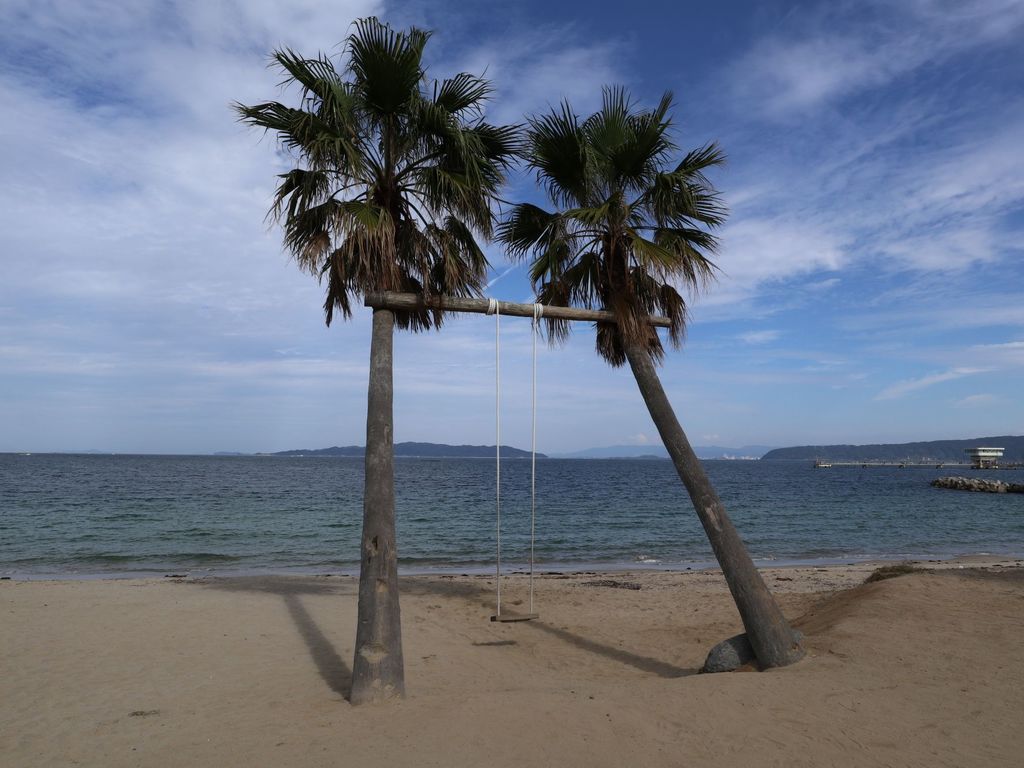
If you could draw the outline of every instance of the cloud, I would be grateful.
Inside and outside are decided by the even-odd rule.
[[[972,362],[982,362],[988,365],[1012,368],[1024,366],[1024,341],[1017,340],[1004,343],[973,345],[969,350]]]
[[[1010,342],[995,344],[977,345],[976,349],[1002,350],[1015,351],[1013,352],[1024,351],[1024,341],[1019,340]]]
[[[764,152],[743,161],[738,187],[725,193],[733,203],[733,216],[721,233],[721,252],[717,260],[724,273],[707,303],[721,303],[752,295],[776,281],[801,278],[802,294],[832,288],[841,277],[819,273],[846,270],[871,263],[876,273],[925,272],[965,273],[979,264],[995,264],[1022,250],[1014,217],[1024,203],[1024,145],[1016,139],[1024,133],[1024,112],[1012,105],[979,103],[970,114],[930,127],[942,145],[920,145],[909,138],[923,128],[924,112],[907,119],[919,127],[892,134],[891,144],[865,150],[859,138],[840,133],[823,148],[811,136],[795,138],[809,157],[800,159]],[[868,133],[879,130],[876,116],[866,116]]]
[[[890,60],[863,40],[826,34],[796,41],[771,38],[763,41],[736,65],[734,86],[741,98],[750,99],[759,93],[765,100],[762,106],[765,112],[773,117],[784,118],[817,106],[822,102],[863,87],[882,83],[909,66],[905,52]]]
[[[838,277],[834,277],[821,280],[805,282],[802,287],[805,292],[812,293],[824,293],[836,287],[841,284],[842,280]]]
[[[813,223],[763,217],[742,217],[731,222],[722,229],[720,253],[713,259],[721,271],[717,283],[707,295],[701,298],[701,306],[736,311],[738,303],[758,293],[765,285],[784,280],[840,269],[846,261],[843,245],[835,234]]]
[[[884,400],[900,398],[912,392],[918,391],[941,383],[969,376],[987,372],[989,369],[979,368],[956,368],[945,372],[932,374],[916,379],[911,379],[898,382],[884,389],[876,396],[874,400]]]
[[[273,282],[286,291],[294,282],[279,283],[280,249],[261,224],[273,182],[274,147],[238,126],[229,108],[232,99],[247,100],[275,96],[277,77],[264,66],[273,42],[312,44],[322,39],[326,18],[371,12],[377,4],[359,1],[332,8],[308,3],[288,4],[288,9],[268,3],[216,4],[186,3],[125,5],[95,1],[7,6],[2,42],[14,49],[34,49],[34,67],[8,68],[0,75],[0,99],[18,105],[19,129],[5,138],[0,154],[9,183],[1,194],[7,222],[8,285],[90,301],[116,297],[148,309],[165,302],[254,310],[271,302]],[[339,39],[346,31],[338,28],[331,36]]]
[[[521,123],[525,115],[546,111],[566,99],[582,115],[588,114],[601,105],[602,86],[625,81],[625,73],[619,63],[625,53],[620,42],[606,39],[594,42],[584,42],[572,27],[531,24],[517,25],[498,36],[485,40],[457,60],[458,68],[472,72],[485,72],[495,88],[495,99],[487,119],[499,123]]]
[[[997,401],[995,395],[988,393],[981,393],[970,395],[956,401],[954,405],[961,408],[969,408],[989,406]]]
[[[486,283],[485,288],[489,289],[520,266],[520,264],[512,264],[492,278]]]
[[[945,273],[962,276],[962,285],[971,285],[971,268],[1004,262],[1021,252],[1018,216],[1024,201],[1024,118],[1011,81],[1000,73],[1019,66],[1020,58],[1008,44],[1024,27],[1024,5],[1007,2],[934,3],[917,2],[896,6],[827,4],[789,16],[777,29],[755,40],[725,68],[723,85],[733,95],[720,119],[731,161],[720,177],[733,216],[721,233],[721,280],[701,303],[714,311],[701,313],[701,319],[762,316],[781,305],[798,306],[815,300],[812,285],[833,286],[826,281],[842,279],[847,292],[859,290],[850,278],[854,270],[865,269],[882,278],[903,273]],[[788,122],[784,130],[772,124],[779,118]]]
[[[996,289],[978,290],[944,277],[934,281],[923,279],[900,285],[898,289],[882,292],[875,296],[869,312],[858,311],[839,316],[836,321],[839,328],[849,332],[870,334],[875,340],[887,334],[899,338],[917,338],[951,330],[974,330],[985,329],[999,333],[1005,328],[1024,329],[1024,307],[1018,293],[1007,293]],[[963,351],[971,349],[973,354],[988,348],[1000,355],[1002,344],[963,347]]]
[[[941,0],[897,4],[869,3],[851,7],[832,3],[797,15],[778,32],[765,36],[731,67],[729,77],[735,96],[743,101],[755,103],[766,116],[785,121],[799,120],[809,111],[867,89],[883,86],[925,65],[935,67],[968,50],[982,46],[993,46],[1013,41],[1024,22],[1024,7],[1012,1],[945,2]]]
[[[763,330],[761,331],[756,331],[740,334],[737,338],[745,343],[755,345],[768,343],[778,339],[780,335],[780,331],[776,330]]]

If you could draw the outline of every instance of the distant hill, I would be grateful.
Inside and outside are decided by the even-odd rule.
[[[1003,459],[1006,463],[1024,461],[1024,436],[991,436],[962,440],[947,440],[894,444],[800,446],[774,449],[762,456],[762,461],[811,461],[818,459],[829,461],[930,461],[955,462],[965,460],[964,450],[973,447],[1003,447],[1005,451]]]
[[[394,444],[394,456],[399,457],[449,458],[493,458],[497,448],[493,445],[452,445],[417,442],[403,442]],[[311,456],[363,457],[365,453],[365,446],[339,446],[321,449],[302,449],[277,452],[271,455],[288,457]],[[530,458],[530,452],[504,445],[500,448],[502,458]],[[537,458],[547,458],[545,454],[538,453]]]
[[[556,455],[555,458],[592,459],[611,458],[668,458],[667,452],[662,445],[619,445],[591,448],[569,453]],[[698,457],[704,459],[711,459],[758,458],[767,451],[772,450],[770,446],[744,446],[737,448],[732,448],[717,446],[694,446],[694,450]]]

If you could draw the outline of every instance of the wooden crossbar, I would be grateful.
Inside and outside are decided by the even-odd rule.
[[[454,312],[488,314],[490,304],[488,299],[453,297],[425,297],[421,294],[392,292],[368,293],[363,301],[365,306],[377,309],[410,310],[437,309]],[[615,316],[612,312],[550,305],[543,305],[543,317],[574,321],[593,321],[616,322]],[[534,317],[534,304],[497,301],[498,309],[501,315],[524,317]],[[649,322],[656,327],[670,327],[672,322],[669,318],[658,316],[650,316]]]

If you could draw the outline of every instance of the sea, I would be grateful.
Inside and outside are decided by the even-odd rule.
[[[350,574],[358,572],[363,476],[363,459],[334,457],[0,454],[0,576],[15,578],[87,578],[185,573],[195,576],[282,572]],[[1024,556],[1024,495],[958,492],[930,487],[930,480],[947,475],[971,475],[1023,483],[1023,470],[980,471],[962,467],[813,467],[810,462],[704,461],[704,466],[758,565],[836,563],[883,559],[938,559],[979,554],[1013,557]],[[703,568],[714,564],[713,554],[686,493],[669,460],[540,460],[536,464],[535,568],[542,571]],[[495,467],[493,459],[398,458],[395,462],[399,566],[402,573],[479,573],[493,571],[496,555]],[[527,568],[531,544],[530,460],[502,460],[502,566],[511,571]]]

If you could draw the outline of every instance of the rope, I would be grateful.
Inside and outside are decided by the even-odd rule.
[[[500,338],[500,306],[498,301],[492,298],[488,302],[486,314],[495,316],[495,360],[496,382],[495,417],[496,431],[496,615],[501,617],[501,465],[500,456],[501,434],[501,385],[500,362],[501,357]],[[543,316],[543,305],[535,303],[532,326],[532,363],[531,444],[531,516],[530,539],[529,580],[529,612],[534,613],[534,581],[536,514],[536,442],[537,386],[537,339],[540,321]]]
[[[496,417],[495,421],[496,425],[496,615],[501,616],[501,498],[500,493],[501,469],[500,454],[501,432],[500,407],[501,399],[500,354],[500,308],[497,300],[489,298],[487,313],[495,315],[496,343],[496,398],[495,405]]]
[[[536,456],[537,374],[537,338],[539,330],[539,322],[543,315],[543,305],[535,303],[532,327],[532,396],[531,413],[532,417],[531,464],[531,527],[530,550],[529,587],[529,612],[534,613],[534,576],[535,542],[536,498]]]

